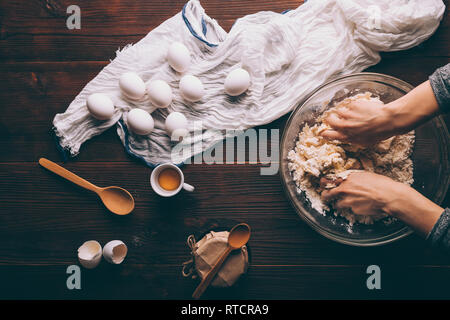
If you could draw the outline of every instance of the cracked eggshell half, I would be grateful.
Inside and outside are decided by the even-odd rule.
[[[106,261],[113,264],[118,264],[122,263],[126,256],[128,251],[127,247],[122,241],[118,240],[112,240],[105,245],[103,249],[103,255]]]
[[[83,243],[78,249],[78,257],[80,264],[84,267],[88,269],[92,269],[98,266],[101,260],[102,256],[102,248],[99,242],[94,240],[90,240]]]
[[[147,84],[147,92],[150,100],[156,107],[161,108],[165,108],[169,106],[172,101],[173,96],[171,87],[163,80],[154,80]]]

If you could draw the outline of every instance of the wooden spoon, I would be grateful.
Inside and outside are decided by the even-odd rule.
[[[247,243],[250,237],[251,232],[249,227],[246,223],[241,223],[232,228],[229,235],[228,240],[228,244],[227,248],[223,253],[218,259],[213,267],[212,267],[193,293],[192,297],[195,299],[199,299],[211,282],[220,269],[222,265],[230,253],[234,250],[239,249]]]
[[[81,187],[97,193],[105,206],[108,210],[118,215],[128,215],[134,208],[134,200],[131,194],[126,190],[117,186],[113,186],[102,188],[95,185],[85,180],[55,163],[45,158],[39,158],[39,164],[45,168],[74,183]]]

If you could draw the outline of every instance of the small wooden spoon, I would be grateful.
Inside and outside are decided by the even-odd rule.
[[[230,253],[234,250],[239,249],[247,243],[250,237],[251,231],[250,227],[246,223],[241,223],[232,228],[229,235],[228,240],[228,244],[227,248],[216,262],[214,266],[210,270],[198,286],[192,296],[195,299],[199,299],[211,282],[220,269],[222,265]]]
[[[95,185],[85,180],[55,163],[45,158],[39,158],[39,164],[45,168],[74,183],[79,186],[94,192],[98,195],[107,209],[112,212],[118,215],[128,215],[134,208],[134,200],[131,194],[126,190],[117,186],[113,186],[102,188]]]

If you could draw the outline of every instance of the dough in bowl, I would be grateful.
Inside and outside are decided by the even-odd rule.
[[[310,202],[312,208],[323,214],[331,211],[337,216],[341,216],[348,220],[351,225],[355,223],[372,224],[376,221],[385,218],[385,214],[375,215],[356,215],[349,209],[338,209],[333,207],[333,203],[324,203],[320,196],[322,189],[319,182],[321,177],[336,178],[340,177],[344,179],[355,170],[364,170],[387,176],[395,180],[409,185],[413,184],[413,163],[411,157],[415,136],[414,131],[401,135],[395,136],[380,142],[372,147],[366,148],[335,140],[329,141],[319,134],[331,127],[323,121],[326,114],[334,108],[342,107],[358,99],[381,101],[370,93],[366,92],[349,97],[337,102],[311,125],[305,123],[298,135],[298,139],[293,150],[288,153],[288,167],[296,184],[298,193],[305,193],[306,197]]]

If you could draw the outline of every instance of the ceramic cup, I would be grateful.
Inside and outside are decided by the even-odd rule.
[[[150,178],[150,183],[154,191],[161,196],[166,197],[170,197],[175,195],[183,189],[189,192],[193,192],[195,188],[191,185],[184,183],[184,175],[180,168],[175,165],[171,163],[164,163],[166,164],[161,164],[156,167],[152,172]],[[172,190],[167,190],[161,187],[158,181],[159,174],[164,170],[169,168],[174,169],[179,174],[180,178],[180,184],[176,189]]]

